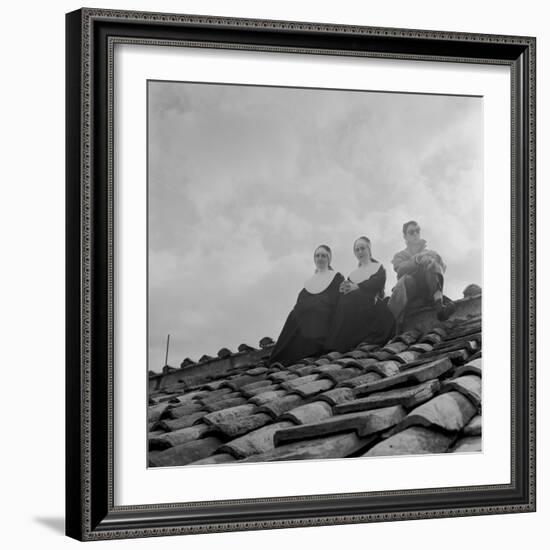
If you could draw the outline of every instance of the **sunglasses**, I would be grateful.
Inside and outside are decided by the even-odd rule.
[[[415,234],[419,234],[420,232],[420,228],[415,228],[417,229],[413,229],[407,230],[407,234],[411,235]]]

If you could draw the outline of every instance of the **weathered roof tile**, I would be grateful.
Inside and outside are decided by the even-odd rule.
[[[400,404],[407,409],[413,408],[429,400],[436,394],[439,389],[440,384],[437,379],[425,382],[419,385],[372,394],[367,397],[349,401],[336,406],[334,413],[341,414],[357,411],[368,410],[396,405]]]
[[[244,396],[240,395],[233,397],[222,398],[204,405],[203,408],[210,412],[218,411],[246,404],[247,400]]]
[[[332,388],[334,384],[331,380],[323,378],[324,379],[317,380],[303,384],[297,387],[292,391],[305,398],[312,397],[319,393],[326,391]]]
[[[335,405],[349,401],[354,399],[354,393],[351,388],[341,387],[336,387],[332,389],[322,393],[318,395],[316,399],[325,401],[331,405]]]
[[[257,395],[249,399],[249,402],[259,406],[263,405],[287,394],[286,390],[280,389],[276,389],[278,390],[267,391]]]
[[[328,418],[332,416],[332,408],[326,401],[315,401],[314,402],[299,406],[288,411],[280,416],[280,420],[288,420],[295,424],[307,424]]]
[[[287,371],[281,371],[276,373],[272,373],[267,377],[271,380],[276,383],[279,383],[297,378],[298,376],[297,374],[291,373]]]
[[[158,422],[158,426],[167,431],[174,431],[179,429],[188,427],[193,425],[199,421],[207,414],[207,410],[203,410],[174,420],[162,420]]]
[[[415,361],[420,355],[420,351],[407,350],[394,355],[394,359],[398,360],[403,363],[409,363]]]
[[[474,436],[472,437],[466,437],[459,440],[456,443],[450,451],[450,452],[454,453],[473,452],[482,452],[482,440],[480,436]]]
[[[453,436],[438,432],[423,427],[413,426],[386,439],[369,449],[363,456],[371,457],[376,456],[409,455],[437,453],[442,453],[447,451],[453,440]]]
[[[462,432],[463,436],[480,436],[482,432],[482,416],[478,414],[471,419],[469,423],[465,426]]]
[[[354,378],[346,380],[338,385],[345,387],[356,388],[372,384],[382,379],[381,375],[375,372],[371,372],[369,373],[363,374]]]
[[[189,427],[180,429],[175,431],[159,434],[153,437],[149,436],[149,449],[163,449],[176,446],[182,444],[198,439],[205,435],[211,428],[207,425],[202,423]]]
[[[331,458],[341,458],[346,457],[356,452],[373,440],[372,436],[361,438],[354,431],[342,434],[322,437],[281,446],[265,453],[253,455],[242,462],[261,462],[270,461],[293,460]]]
[[[339,366],[341,367],[338,369],[334,369],[330,371],[319,374],[321,378],[326,378],[332,381],[333,383],[338,384],[346,380],[354,378],[360,375],[362,371],[354,367],[347,368]]]
[[[408,346],[405,342],[401,341],[396,341],[391,343],[390,343],[383,347],[381,351],[386,351],[391,353],[393,354],[397,354],[404,351],[408,348]]]
[[[363,370],[364,374],[371,372],[377,373],[382,377],[388,377],[396,375],[400,372],[400,365],[397,361],[391,360],[379,362],[370,365]]]
[[[448,358],[442,358],[417,367],[406,370],[394,376],[367,383],[355,388],[356,396],[365,395],[397,386],[408,383],[408,384],[421,383],[428,380],[437,378],[442,375],[451,370],[453,366],[451,362]]]
[[[472,374],[481,377],[482,375],[482,358],[477,359],[468,361],[466,364],[458,366],[454,369],[453,373],[453,377],[460,377],[466,375]]]
[[[267,391],[271,391],[275,390],[278,386],[269,380],[264,380],[243,386],[240,390],[242,394],[248,397],[252,397],[259,394],[263,393]]]
[[[300,377],[281,383],[281,387],[289,391],[293,391],[300,386],[317,380],[320,376],[317,374],[312,374]]]
[[[159,420],[161,416],[168,407],[170,405],[166,402],[158,405],[148,406],[148,422],[155,422]]]
[[[347,415],[337,415],[322,421],[289,428],[276,432],[274,437],[275,445],[278,446],[285,443],[291,443],[296,441],[349,431],[354,431],[360,436],[366,436],[388,428],[396,424],[402,420],[406,414],[403,408],[399,406],[394,406],[370,411],[346,414]]]
[[[219,452],[225,452],[230,454],[239,459],[248,457],[254,454],[264,453],[274,449],[273,434],[277,431],[292,426],[292,422],[288,421],[279,422],[267,425],[252,431],[223,445],[219,448]]]
[[[476,408],[479,408],[481,404],[481,377],[474,375],[467,375],[445,381],[442,385],[441,392],[457,391],[468,398]]]
[[[469,400],[460,393],[453,391],[452,392],[441,394],[411,411],[403,421],[396,427],[395,432],[400,431],[412,426],[421,426],[429,428],[443,429],[452,432],[458,432],[467,424],[476,413],[476,408]]]
[[[305,403],[304,398],[294,393],[295,394],[288,394],[270,401],[262,405],[258,410],[260,412],[265,412],[274,418],[278,417],[285,412],[293,408]]]
[[[178,406],[171,406],[162,414],[162,418],[177,419],[199,411],[203,408],[202,404],[189,402],[191,403]]]
[[[150,464],[155,467],[176,466],[185,465],[206,457],[214,453],[217,448],[221,445],[221,441],[214,437],[208,437],[206,438],[193,441],[172,447],[153,456],[149,455]]]
[[[236,458],[232,455],[227,453],[217,453],[207,457],[190,463],[193,466],[197,465],[220,464],[235,462]]]

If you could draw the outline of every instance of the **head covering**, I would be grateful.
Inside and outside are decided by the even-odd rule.
[[[369,262],[363,264],[359,263],[357,268],[347,276],[349,280],[357,284],[363,282],[379,271],[381,264],[372,257],[372,251],[371,242],[369,238],[365,236],[359,236],[354,242],[354,249],[357,241],[362,240],[366,242],[369,255]]]
[[[355,249],[355,244],[356,244],[358,240],[363,240],[366,242],[369,255],[370,261],[374,262],[378,262],[372,256],[372,247],[371,242],[369,238],[365,236],[361,236],[354,240],[353,248]]]
[[[305,290],[312,294],[318,294],[324,291],[332,282],[336,273],[331,266],[332,256],[332,252],[329,246],[322,244],[317,247],[314,252],[314,257],[318,249],[322,248],[327,251],[329,258],[329,262],[328,269],[324,271],[320,271],[316,269],[313,275],[305,281],[304,286]]]
[[[314,251],[314,260],[315,258],[315,254],[319,248],[324,248],[327,252],[329,256],[328,270],[333,270],[332,266],[331,265],[332,257],[332,253],[331,249],[328,245],[322,244],[321,243]],[[315,272],[317,273],[318,269],[316,268]]]

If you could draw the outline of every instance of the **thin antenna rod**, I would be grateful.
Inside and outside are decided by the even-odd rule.
[[[167,339],[166,346],[166,350],[165,365],[168,365],[168,356],[169,350],[170,334],[168,334]]]

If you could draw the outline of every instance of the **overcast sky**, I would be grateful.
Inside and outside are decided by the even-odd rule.
[[[313,273],[313,249],[324,242],[333,248],[333,267],[347,276],[357,264],[352,251],[353,239],[364,234],[371,238],[374,257],[383,263],[388,273],[387,294],[396,282],[390,261],[394,253],[404,248],[401,227],[408,219],[418,220],[429,247],[441,253],[447,265],[444,293],[458,299],[467,283],[482,284],[482,98],[162,82],[149,82],[149,368],[158,371],[163,367],[166,335],[171,334],[169,364],[177,366],[186,356],[196,360],[204,354],[215,355],[222,346],[235,350],[243,341],[255,347],[264,335],[276,339],[303,283]]]

